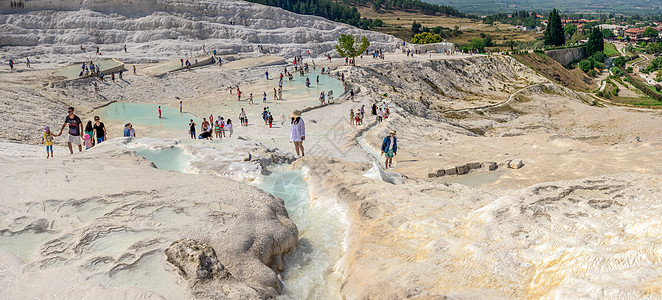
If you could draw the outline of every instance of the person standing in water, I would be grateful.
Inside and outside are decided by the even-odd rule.
[[[60,131],[57,136],[60,136],[67,125],[69,127],[68,132],[68,137],[67,141],[68,147],[70,151],[70,154],[74,154],[73,153],[72,143],[78,145],[79,152],[82,152],[81,135],[83,131],[83,127],[81,119],[76,115],[74,113],[74,108],[69,106],[68,110],[68,114],[65,119],[64,123],[62,126]]]
[[[189,128],[189,133],[192,139],[196,139],[196,128],[195,130],[196,123],[194,123],[193,119],[190,119]]]
[[[182,101],[179,101],[179,110],[181,114],[182,111]]]
[[[305,125],[303,120],[301,117],[301,112],[298,110],[294,110],[290,116],[291,120],[290,133],[290,142],[293,142],[295,146],[295,150],[297,155],[304,156],[304,148],[302,143],[305,139]]]
[[[162,116],[161,106],[158,106],[158,115],[160,119]]]
[[[385,169],[392,167],[392,161],[393,157],[397,155],[397,144],[396,131],[391,129],[390,135],[385,137],[383,140],[381,148],[381,154],[385,156]]]

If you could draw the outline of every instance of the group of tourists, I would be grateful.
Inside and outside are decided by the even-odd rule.
[[[10,70],[11,71],[13,71],[15,63],[13,59],[9,59],[8,64],[9,62]],[[26,57],[26,66],[27,68],[31,68],[31,64],[29,59],[30,58]]]
[[[103,122],[101,122],[99,116],[94,116],[94,123],[90,120],[83,128],[83,123],[79,117],[75,115],[73,107],[68,107],[68,114],[58,134],[53,134],[51,131],[49,126],[44,126],[44,132],[42,136],[42,142],[46,147],[47,154],[46,158],[53,157],[53,149],[54,137],[60,136],[66,127],[68,127],[67,145],[72,155],[73,153],[73,145],[77,145],[80,153],[82,150],[82,146],[85,145],[85,150],[89,149],[102,142],[107,140],[107,131]]]
[[[363,123],[365,112],[365,105],[362,105],[358,110],[357,108],[355,113],[354,109],[350,109],[350,125],[362,125]]]
[[[380,123],[385,120],[390,116],[390,111],[388,105],[388,104],[383,101],[379,106],[377,102],[373,103],[371,110],[371,114],[376,117],[377,124],[378,123]]]
[[[189,123],[189,132],[191,139],[202,139],[213,140],[213,136],[220,140],[224,137],[231,137],[233,133],[233,125],[231,119],[227,119],[227,122],[224,117],[217,117],[216,121],[214,121],[214,116],[210,115],[208,121],[205,116],[200,126],[201,132],[199,135],[196,135],[196,123],[191,119]]]

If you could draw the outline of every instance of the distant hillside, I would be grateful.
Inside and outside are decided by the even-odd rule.
[[[449,5],[465,13],[486,14],[500,13],[503,12],[508,13],[521,10],[532,11],[549,11],[556,7],[563,13],[621,13],[630,15],[637,14],[641,15],[662,14],[662,1],[658,0],[613,0],[609,1],[599,0],[576,0],[572,1],[562,0],[475,0],[468,1],[462,0],[424,0],[427,2],[435,4]]]

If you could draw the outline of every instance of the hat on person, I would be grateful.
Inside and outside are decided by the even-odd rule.
[[[84,137],[84,139],[90,139],[90,138],[89,134],[85,134]]]
[[[293,110],[292,114],[289,116],[293,118],[299,117],[301,116],[301,112],[298,110]]]
[[[50,130],[49,126],[45,126],[44,129],[45,132],[48,132]]]
[[[391,129],[390,134],[394,134],[395,135],[396,134],[396,130],[392,130]]]

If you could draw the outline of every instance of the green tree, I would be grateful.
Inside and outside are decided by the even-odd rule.
[[[415,35],[421,33],[421,29],[422,25],[421,24],[416,22],[417,21],[413,21],[412,25],[411,26],[412,35]]]
[[[661,43],[649,43],[646,49],[646,53],[656,55],[662,53],[662,47]]]
[[[587,73],[591,70],[593,66],[592,67],[592,62],[588,60],[581,60],[579,64],[579,68],[586,73]]]
[[[562,25],[561,19],[556,9],[552,9],[554,10],[549,14],[549,20],[547,28],[544,34],[544,45],[560,46],[565,44],[565,40],[564,31]]]
[[[468,47],[470,50],[482,50],[486,47],[486,43],[485,39],[481,38],[474,38],[476,39],[472,39],[469,44]]]
[[[415,44],[424,44],[437,43],[442,41],[443,39],[440,35],[434,34],[432,34],[428,32],[424,32],[414,36],[411,42]]]
[[[578,30],[576,25],[572,24],[566,24],[563,28],[565,36],[569,38],[573,36]]]
[[[371,27],[382,27],[383,25],[383,21],[380,19],[375,19],[372,23]]]
[[[604,38],[603,38],[601,30],[596,27],[591,30],[591,31],[588,42],[586,44],[586,55],[589,56],[593,55],[594,53],[601,52],[604,50]]]
[[[618,67],[622,67],[621,68],[625,66],[626,60],[623,56],[619,56],[619,57],[614,58],[612,62],[614,66]]]
[[[369,40],[364,36],[359,38],[352,35],[346,34],[342,34],[338,41],[336,46],[336,50],[339,55],[343,57],[348,57],[352,58],[352,64],[355,65],[355,57],[367,50],[370,45]]]
[[[656,29],[651,27],[647,27],[642,34],[643,37],[654,38],[658,37],[659,34],[657,30]]]

